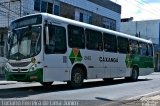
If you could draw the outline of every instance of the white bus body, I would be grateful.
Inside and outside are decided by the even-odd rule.
[[[118,32],[95,26],[84,23],[79,22],[61,17],[45,13],[41,13],[23,17],[12,22],[11,27],[11,34],[9,37],[9,52],[8,62],[5,67],[6,75],[6,80],[27,81],[36,81],[41,83],[45,86],[51,85],[52,81],[66,81],[73,87],[79,87],[83,84],[83,79],[92,79],[103,78],[104,80],[111,79],[119,77],[124,77],[129,78],[133,80],[137,79],[139,75],[148,75],[154,71],[153,58],[153,49],[151,41],[139,38]],[[108,49],[108,47],[104,44],[108,42],[116,44],[110,45],[111,46],[115,45],[114,51],[113,48]],[[129,44],[131,44],[134,49],[138,50],[136,54],[128,52],[131,51]],[[99,43],[97,47],[101,49],[96,49],[96,44],[93,43],[95,42]],[[122,47],[123,43],[128,45],[124,45],[127,49]],[[142,46],[143,56],[140,53]],[[111,41],[109,36],[114,36]],[[96,37],[100,34],[101,38]],[[134,43],[138,47],[134,47]],[[74,45],[78,45],[78,47],[74,47]],[[101,42],[96,42],[99,40]],[[105,49],[107,47],[108,51]],[[77,43],[73,41],[77,41]],[[34,52],[33,54],[30,52]],[[115,43],[114,41],[115,36]]]

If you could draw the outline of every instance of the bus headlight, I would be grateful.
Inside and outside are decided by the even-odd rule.
[[[34,64],[30,67],[29,71],[35,71],[37,67],[36,60],[34,57],[32,58],[31,59],[31,63]]]

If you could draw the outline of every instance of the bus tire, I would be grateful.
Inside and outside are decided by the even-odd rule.
[[[53,82],[40,82],[42,86],[46,88],[50,88],[51,87]]]
[[[132,73],[130,77],[127,77],[124,79],[132,81],[137,81],[138,80],[139,72],[137,67],[135,67],[132,69]]]
[[[71,81],[68,81],[67,84],[73,88],[78,88],[82,86],[84,78],[84,74],[82,68],[77,67],[73,68],[73,70],[71,76]]]

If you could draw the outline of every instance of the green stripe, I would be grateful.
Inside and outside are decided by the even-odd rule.
[[[154,61],[153,57],[146,56],[134,55],[128,55],[127,54],[126,58],[125,62],[126,60],[126,65],[128,68],[132,68],[134,65],[138,65],[139,68],[154,68],[154,66],[153,59]]]
[[[17,73],[13,72],[15,73],[11,72],[5,71],[5,79],[9,81],[13,81],[28,82],[33,82],[34,81],[39,82],[43,82],[43,70],[44,69],[40,68],[36,70],[35,71],[22,73],[23,72],[15,72]],[[37,77],[33,79],[33,78],[30,77]]]

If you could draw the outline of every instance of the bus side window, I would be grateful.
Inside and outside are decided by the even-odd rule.
[[[104,40],[104,51],[109,52],[117,52],[117,39],[115,35],[111,35],[111,34],[104,33],[103,35],[105,36],[103,36]]]
[[[65,28],[60,26],[52,25],[49,24],[48,26],[49,30],[49,45],[46,45],[45,48],[45,53],[48,54],[57,54],[55,53],[61,54],[65,53],[67,49],[66,42],[66,32]]]
[[[129,53],[129,42],[127,38],[120,37],[116,38],[118,39],[118,49],[119,53],[123,53],[126,54],[124,53]]]
[[[86,43],[87,49],[92,50],[102,51],[103,49],[102,37],[102,33],[100,32],[88,29],[86,29],[86,37],[87,45]]]
[[[139,53],[138,46],[138,41],[133,40],[129,40],[129,53],[134,54],[138,54]]]
[[[71,48],[77,48],[84,49],[85,47],[85,40],[84,29],[81,27],[70,25],[68,25],[68,43]]]
[[[140,54],[140,55],[147,56],[148,56],[148,48],[146,43],[140,42],[139,46]]]

